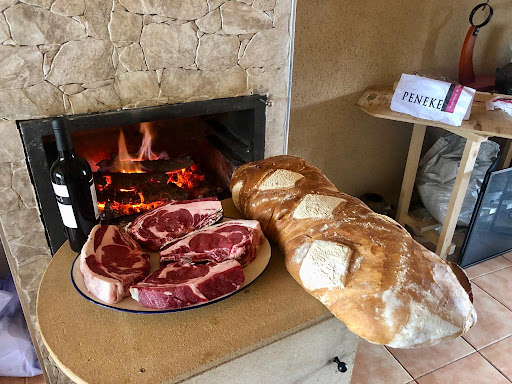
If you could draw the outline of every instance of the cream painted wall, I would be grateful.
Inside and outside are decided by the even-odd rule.
[[[355,104],[362,92],[368,87],[393,85],[402,72],[419,71],[447,76],[456,79],[460,50],[469,25],[468,18],[470,10],[479,2],[464,0],[398,0],[392,1],[298,0],[297,10],[289,144],[289,153],[304,157],[324,171],[340,190],[358,196],[369,191],[381,193],[390,200],[397,200],[411,132],[411,125],[372,118],[359,110]],[[477,74],[492,73],[498,67],[507,63],[512,57],[509,45],[512,40],[512,0],[491,0],[495,13],[492,22],[482,29],[478,37],[475,50],[475,67]]]

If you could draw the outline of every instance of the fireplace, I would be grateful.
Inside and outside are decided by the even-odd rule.
[[[258,95],[211,100],[110,112],[70,116],[68,121],[76,153],[87,160],[93,170],[102,222],[110,224],[121,224],[127,222],[140,213],[162,205],[169,201],[215,196],[221,199],[229,197],[229,185],[231,174],[237,166],[250,161],[262,159],[264,155],[266,97]],[[49,177],[49,169],[57,157],[57,152],[50,119],[22,121],[18,122],[26,155],[29,173],[36,191],[39,208],[52,254],[64,243],[65,237]]]

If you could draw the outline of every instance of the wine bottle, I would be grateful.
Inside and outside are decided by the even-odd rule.
[[[71,247],[76,252],[80,252],[93,226],[97,224],[99,217],[95,187],[91,168],[86,160],[75,154],[70,134],[67,128],[67,121],[63,118],[52,119],[52,126],[54,131],[58,153],[58,158],[53,164],[50,171],[51,179],[65,231]]]

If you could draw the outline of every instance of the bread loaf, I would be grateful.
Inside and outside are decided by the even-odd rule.
[[[320,301],[353,332],[371,342],[398,348],[406,348],[429,345],[461,335],[476,322],[476,313],[473,306],[469,282],[464,272],[456,265],[445,261],[415,241],[403,227],[388,217],[374,213],[358,199],[341,192],[316,168],[299,157],[278,156],[260,161],[246,164],[235,170],[231,183],[233,200],[238,209],[249,218],[259,220],[266,235],[283,249],[287,270],[304,289]]]

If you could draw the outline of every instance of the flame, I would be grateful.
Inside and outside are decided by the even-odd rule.
[[[118,189],[122,192],[132,192],[136,191],[136,188],[134,187],[130,187],[132,188],[126,189],[124,188]]]
[[[128,151],[125,138],[124,132],[121,128],[118,141],[118,154],[113,165],[113,170],[122,173],[145,173],[139,162],[146,160],[156,160],[163,157],[167,157],[167,153],[157,154],[152,151],[152,137],[151,124],[146,122],[140,124],[139,131],[143,136],[142,143],[136,156],[132,156]]]

